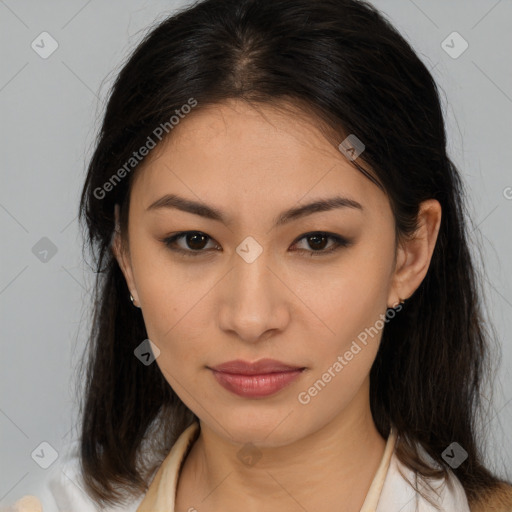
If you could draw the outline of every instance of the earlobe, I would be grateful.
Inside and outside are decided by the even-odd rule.
[[[394,304],[401,298],[405,299],[411,296],[420,285],[427,273],[436,243],[441,221],[441,207],[438,201],[434,199],[430,199],[421,203],[418,215],[418,227],[416,232],[408,239],[400,243],[398,250],[397,259],[392,288],[388,301]]]

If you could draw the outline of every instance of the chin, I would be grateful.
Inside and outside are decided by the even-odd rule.
[[[217,421],[211,422],[211,419],[206,420],[211,429],[215,430],[217,434],[236,444],[242,444],[251,443],[263,447],[273,447],[284,446],[293,442],[298,434],[296,431],[297,423],[297,412],[290,407],[277,409],[274,413],[263,414],[262,410],[243,411],[244,407],[234,411],[233,409],[221,418],[220,416],[216,416]],[[301,422],[302,429],[305,425]],[[308,435],[305,431],[304,435]]]

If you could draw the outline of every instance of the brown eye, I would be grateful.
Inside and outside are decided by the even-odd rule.
[[[206,242],[209,237],[203,234],[199,233],[189,234],[185,235],[185,239],[186,245],[190,248],[194,250],[199,250],[203,249],[206,244]]]
[[[162,240],[162,241],[170,250],[189,256],[196,256],[210,252],[213,248],[206,249],[208,242],[214,240],[204,233],[196,231],[191,231],[187,232],[181,232]],[[213,249],[217,251],[218,247],[214,245]]]
[[[351,245],[351,241],[335,234],[323,232],[315,232],[303,235],[293,244],[294,246],[303,240],[306,241],[307,248],[292,249],[295,251],[305,252],[310,253],[310,256],[316,256],[329,254],[343,247],[347,247]],[[333,241],[329,247],[328,245],[329,241]]]
[[[312,235],[307,237],[308,243],[310,247],[316,250],[320,250],[324,249],[327,244],[329,237],[321,235]]]
[[[202,232],[196,231],[189,231],[187,232],[181,232],[164,239],[162,241],[170,250],[188,256],[198,256],[218,250],[222,250],[218,244],[207,249],[208,242],[214,242],[214,239]],[[292,246],[296,246],[299,242],[305,240],[307,244],[307,248],[297,248],[291,250],[293,251],[305,252],[312,256],[326,255],[343,247],[347,247],[351,245],[351,241],[335,234],[323,232],[314,232],[302,235]]]

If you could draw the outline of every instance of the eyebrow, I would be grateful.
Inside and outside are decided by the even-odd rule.
[[[281,213],[275,221],[275,226],[283,225],[293,220],[318,212],[322,212],[342,208],[349,208],[364,211],[363,206],[358,202],[350,198],[339,196],[335,196],[330,198],[318,200],[298,207],[291,208]],[[147,207],[145,211],[152,211],[160,209],[175,209],[201,216],[205,218],[221,222],[227,225],[229,224],[223,213],[219,210],[204,203],[198,202],[178,196],[174,194],[166,194]]]

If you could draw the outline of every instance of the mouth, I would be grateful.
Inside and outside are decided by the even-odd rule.
[[[247,398],[261,398],[273,395],[287,386],[297,379],[306,368],[286,364],[279,361],[268,359],[264,359],[253,363],[246,362],[240,360],[232,361],[210,368],[217,382],[227,390],[239,396]]]

